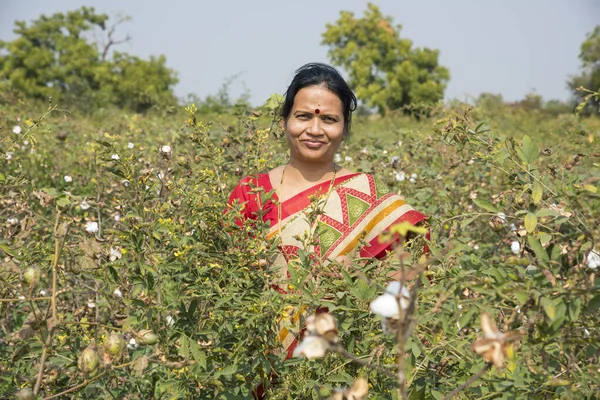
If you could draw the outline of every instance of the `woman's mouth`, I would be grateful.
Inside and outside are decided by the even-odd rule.
[[[310,149],[318,149],[325,145],[325,142],[307,140],[303,140],[302,142],[304,145]]]

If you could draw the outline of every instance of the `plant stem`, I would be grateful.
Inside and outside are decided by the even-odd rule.
[[[0,302],[11,302],[30,301],[40,301],[49,300],[53,298],[49,296],[45,297],[26,298],[22,299],[16,298],[4,299],[0,299]]]
[[[358,364],[375,370],[393,379],[397,378],[393,373],[377,365],[375,365],[367,361],[358,358],[354,355],[350,353],[346,350],[340,345],[336,345],[331,350],[345,357]]]
[[[57,313],[57,305],[56,301],[57,293],[57,271],[60,254],[64,240],[66,236],[67,228],[63,229],[59,229],[60,215],[61,215],[60,210],[57,210],[56,218],[54,227],[55,249],[52,270],[52,288],[51,305],[52,315],[51,319],[47,321],[48,329],[46,339],[43,346],[39,369],[34,389],[34,394],[37,395],[40,388],[47,356],[48,348],[52,343],[53,334],[58,322]]]
[[[106,372],[102,372],[102,373],[96,376],[91,379],[87,379],[83,382],[81,384],[77,385],[57,394],[52,395],[44,398],[43,400],[48,400],[53,399],[78,390],[99,379],[106,374]]]
[[[459,393],[465,389],[470,386],[482,376],[491,368],[493,364],[487,363],[483,368],[470,378],[463,384],[461,385],[445,396],[442,400],[449,400]]]

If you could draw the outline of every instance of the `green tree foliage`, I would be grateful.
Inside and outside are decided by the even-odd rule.
[[[410,105],[429,105],[442,99],[446,85],[450,76],[448,69],[438,64],[439,51],[426,48],[413,48],[411,40],[399,36],[401,25],[393,26],[391,17],[384,17],[376,5],[369,3],[367,10],[362,18],[355,18],[354,13],[342,11],[340,19],[334,24],[327,24],[327,28],[323,36],[322,44],[329,47],[328,54],[333,64],[343,67],[349,74],[351,86],[356,90],[357,96],[369,106],[375,108],[384,113]]]
[[[582,63],[582,70],[580,75],[572,77],[568,83],[569,88],[573,91],[575,97],[579,99],[583,97],[587,94],[578,90],[579,86],[591,90],[596,91],[600,91],[600,24],[592,32],[588,33],[586,39],[581,45],[579,57]],[[595,110],[598,112],[600,105],[600,99],[591,98],[588,104],[588,110]]]
[[[0,42],[0,49],[4,54],[0,56],[0,81],[23,93],[27,97],[45,100],[51,97],[69,105],[85,103],[86,107],[90,109],[96,106],[110,104],[140,112],[146,111],[155,104],[175,103],[172,87],[178,82],[175,72],[166,67],[165,56],[155,57],[145,60],[123,53],[115,52],[111,61],[105,58],[108,49],[119,42],[111,38],[114,28],[107,32],[108,15],[97,14],[93,8],[83,7],[75,11],[55,14],[49,17],[43,15],[29,25],[22,21],[17,21],[15,31],[17,38],[10,42]],[[99,29],[109,35],[109,42],[101,51],[100,46],[87,37]]]

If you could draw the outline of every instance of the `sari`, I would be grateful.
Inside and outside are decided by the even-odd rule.
[[[240,203],[244,204],[242,217],[252,219],[262,216],[263,221],[271,223],[266,239],[274,240],[278,237],[281,241],[279,247],[280,253],[271,265],[287,270],[286,265],[297,258],[299,250],[304,247],[298,238],[316,227],[307,220],[307,214],[311,208],[311,199],[318,196],[322,197],[322,213],[317,220],[318,231],[318,243],[305,249],[313,256],[321,259],[322,263],[326,265],[340,257],[351,255],[355,257],[382,259],[391,251],[398,237],[381,241],[382,235],[393,225],[406,221],[413,225],[425,222],[427,218],[408,204],[402,197],[391,192],[387,186],[379,181],[372,175],[365,173],[355,173],[338,177],[332,181],[323,182],[301,192],[280,204],[276,194],[263,198],[264,194],[275,193],[268,174],[259,174],[254,177],[246,177],[239,182],[230,195],[229,204]],[[291,316],[291,324],[282,324],[279,334],[279,340],[287,359],[291,357],[301,335],[300,322],[303,310],[299,310]],[[282,293],[287,292],[279,286],[274,288]],[[294,326],[293,332],[287,328]],[[358,249],[360,243],[366,244]]]

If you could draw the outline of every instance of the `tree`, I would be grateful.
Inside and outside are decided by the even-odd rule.
[[[582,63],[582,70],[580,75],[572,77],[568,82],[568,86],[571,90],[578,101],[587,94],[577,89],[580,87],[595,91],[600,91],[600,25],[597,25],[593,31],[587,34],[586,39],[581,45],[579,57]],[[591,98],[588,104],[588,111],[594,109],[600,111],[600,98]]]
[[[438,64],[439,51],[426,48],[413,48],[411,40],[399,37],[401,26],[392,27],[392,17],[384,17],[376,5],[369,3],[363,18],[355,18],[352,12],[341,11],[340,18],[335,24],[327,24],[322,43],[329,47],[328,55],[334,65],[343,67],[349,74],[349,83],[354,89],[358,98],[372,108],[376,108],[382,113],[412,105],[430,105],[437,102],[443,98],[445,88],[450,76],[448,69]]]
[[[75,11],[55,14],[49,17],[43,15],[29,25],[22,21],[15,21],[17,38],[10,42],[0,42],[0,49],[6,54],[0,55],[0,81],[23,93],[27,97],[44,100],[51,97],[67,105],[85,104],[88,108],[107,105],[114,105],[128,108],[138,112],[143,112],[157,102],[176,102],[171,88],[178,82],[175,73],[165,66],[166,61],[164,57],[152,58],[148,61],[122,53],[114,52],[112,61],[107,59],[108,50],[113,46],[124,42],[113,37],[115,26],[110,27],[107,33],[108,39],[103,47],[87,38],[91,33],[99,29],[106,33],[108,16],[104,14],[96,14],[93,8],[83,7]]]

